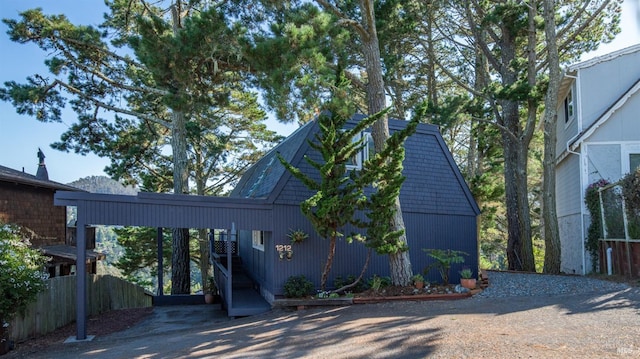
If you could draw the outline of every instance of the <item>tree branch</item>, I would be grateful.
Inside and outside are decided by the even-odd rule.
[[[45,87],[45,91],[48,91],[54,87],[59,86],[80,97],[106,110],[115,111],[113,112],[120,113],[130,115],[142,119],[147,120],[166,127],[170,129],[171,124],[162,120],[158,118],[146,115],[138,112],[116,107],[108,104],[86,95],[80,90],[68,84],[63,82],[56,79],[51,85]]]
[[[465,6],[466,16],[469,22],[471,31],[478,47],[485,55],[494,68],[499,69],[501,68],[499,61],[494,57],[486,42],[482,36],[482,34],[478,31],[478,27],[473,18],[472,12],[468,2],[467,1]],[[491,33],[489,34],[493,37]]]
[[[368,41],[370,36],[366,29],[357,21],[350,18],[345,14],[338,8],[325,0],[316,0],[316,2],[322,6],[325,10],[333,14],[339,18],[338,25],[351,27],[358,33],[362,36],[363,41]]]

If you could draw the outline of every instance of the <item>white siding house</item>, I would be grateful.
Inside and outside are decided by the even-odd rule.
[[[640,43],[633,46],[596,58],[570,66],[566,69],[561,84],[559,99],[557,128],[556,193],[558,218],[562,248],[562,259],[561,270],[566,273],[579,274],[590,273],[592,266],[589,253],[585,251],[585,240],[590,218],[584,203],[584,194],[588,185],[602,179],[615,182],[630,171],[630,162],[636,163],[640,155]]]

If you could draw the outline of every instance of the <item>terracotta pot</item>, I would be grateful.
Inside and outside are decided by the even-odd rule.
[[[214,295],[211,293],[207,293],[204,295],[205,303],[208,304],[212,304],[214,301]]]
[[[461,278],[460,281],[461,286],[468,289],[475,289],[476,287],[476,279],[474,278]]]
[[[415,288],[419,289],[423,289],[424,287],[424,282],[418,281],[414,282],[414,284]]]

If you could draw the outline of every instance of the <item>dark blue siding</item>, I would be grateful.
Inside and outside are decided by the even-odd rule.
[[[251,230],[240,231],[240,241],[239,250],[242,261],[245,268],[260,285],[264,285],[266,279],[265,254],[270,242],[271,232],[265,232],[264,245],[265,251],[262,251],[253,247],[252,232]]]
[[[453,267],[451,271],[451,280],[454,284],[459,279],[458,272],[463,265],[472,268],[477,273],[478,261],[477,257],[476,216],[460,216],[414,213],[405,213],[404,218],[410,250],[410,256],[414,272],[419,274],[431,262],[422,248],[434,248],[459,250],[469,253],[464,264]],[[329,241],[319,238],[306,218],[301,213],[298,206],[274,206],[274,222],[283,224],[274,226],[274,244],[288,244],[289,240],[286,236],[288,228],[305,230],[310,236],[305,242],[293,245],[294,253],[293,259],[280,261],[277,256],[273,256],[274,270],[273,286],[270,290],[276,295],[283,295],[283,285],[289,276],[304,274],[319,289],[321,275],[328,253]],[[333,280],[337,275],[346,276],[359,274],[366,259],[367,249],[363,244],[354,242],[349,244],[342,239],[338,241],[332,270],[327,283],[329,287],[333,286]],[[381,276],[389,276],[389,264],[387,255],[377,255],[374,251],[365,278],[369,278],[375,274]],[[441,277],[433,270],[427,277],[429,281],[439,282]]]
[[[138,194],[138,196],[125,196],[72,192],[57,192],[54,201],[56,205],[78,206],[79,211],[85,216],[84,222],[89,224],[140,226],[176,228],[230,228],[232,223],[236,224],[236,229],[251,229],[270,230],[273,223],[271,205],[260,201],[231,198],[161,194]]]

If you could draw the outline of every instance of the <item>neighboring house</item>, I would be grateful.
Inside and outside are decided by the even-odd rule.
[[[36,176],[9,168],[0,165],[0,222],[19,225],[23,231],[23,235],[28,237],[33,247],[40,248],[45,255],[53,258],[47,264],[48,270],[51,277],[70,274],[75,266],[75,231],[67,231],[67,215],[66,208],[54,206],[54,194],[57,190],[72,191],[82,191],[79,189],[49,180],[42,152],[39,152],[40,161]],[[96,261],[102,259],[104,255],[88,250],[87,270],[91,273],[96,273]],[[94,228],[87,228],[89,239],[87,249],[95,248]]]
[[[304,275],[319,289],[320,276],[327,256],[328,242],[319,238],[300,209],[300,203],[313,193],[287,171],[275,156],[279,153],[292,164],[313,175],[311,166],[302,158],[306,155],[319,160],[319,155],[308,144],[320,130],[317,122],[312,121],[295,131],[247,171],[229,197],[220,197],[143,193],[133,196],[126,196],[86,193],[58,192],[55,197],[56,205],[77,206],[79,227],[102,224],[175,228],[210,228],[216,281],[229,316],[251,315],[268,310],[276,298],[283,295],[284,282],[291,276]],[[466,252],[465,263],[477,276],[478,262],[477,217],[479,209],[436,126],[421,124],[414,135],[407,139],[403,173],[406,177],[400,196],[414,273],[420,273],[431,262],[422,248],[452,249]],[[362,244],[339,241],[328,283],[332,285],[335,276],[359,275],[365,261],[367,250]],[[365,277],[389,275],[388,257],[373,254]],[[304,242],[291,245],[288,233],[300,229],[310,235]],[[369,152],[366,148],[350,167],[356,171]],[[390,120],[389,125],[392,132],[405,126],[407,122]],[[451,281],[457,282],[460,264],[451,269]],[[427,277],[432,281],[441,281],[434,269]],[[352,126],[363,117],[356,115],[348,126]],[[78,278],[80,289],[83,281]]]
[[[615,182],[640,164],[640,44],[570,66],[565,71],[560,87],[557,122],[556,199],[562,251],[561,271],[572,274],[585,274],[591,271],[592,265],[589,254],[585,249],[585,239],[590,220],[588,211],[584,203],[585,191],[589,185],[601,179]]]

